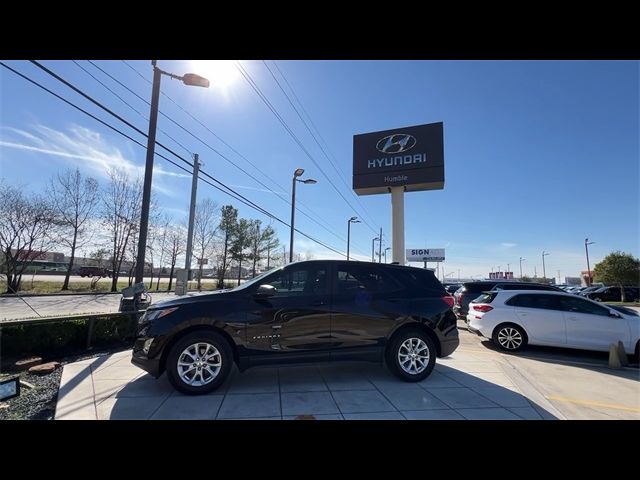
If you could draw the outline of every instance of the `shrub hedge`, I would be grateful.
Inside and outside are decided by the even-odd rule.
[[[83,319],[65,320],[61,318],[60,322],[32,325],[28,324],[2,327],[1,346],[1,355],[8,358],[35,355],[51,358],[58,357],[86,350],[90,319]],[[135,325],[129,315],[108,317],[94,317],[94,326],[91,338],[91,347],[106,347],[131,343]]]

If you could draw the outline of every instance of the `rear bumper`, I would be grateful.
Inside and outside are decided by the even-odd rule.
[[[452,354],[456,350],[460,343],[458,335],[454,337],[448,337],[441,340],[440,345],[441,349],[440,356],[442,357],[446,357]]]

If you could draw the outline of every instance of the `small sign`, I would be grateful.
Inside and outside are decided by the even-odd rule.
[[[6,400],[18,396],[20,393],[20,389],[19,376],[8,380],[0,381],[0,400]]]
[[[427,249],[406,249],[406,260],[409,262],[421,262],[425,261],[430,262],[441,262],[445,260],[445,248],[431,248]]]
[[[203,259],[198,259],[198,265],[207,265],[208,263],[208,258],[201,258]]]

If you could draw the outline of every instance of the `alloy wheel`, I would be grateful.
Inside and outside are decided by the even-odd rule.
[[[179,377],[185,384],[196,387],[207,385],[217,377],[221,370],[222,364],[222,358],[218,349],[211,344],[204,342],[199,342],[191,345],[184,349],[178,358],[177,366],[177,370]]]
[[[422,339],[413,337],[406,340],[401,344],[398,350],[398,360],[401,367],[405,372],[412,375],[416,375],[424,371],[427,367],[429,363],[430,354],[428,346]]]

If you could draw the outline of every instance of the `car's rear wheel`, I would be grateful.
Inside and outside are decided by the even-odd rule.
[[[433,340],[424,332],[419,329],[405,329],[393,337],[386,352],[386,361],[389,368],[394,374],[403,380],[409,382],[418,382],[428,377],[434,368],[436,355],[436,349]]]
[[[493,343],[503,350],[508,351],[518,351],[527,345],[527,338],[526,334],[522,328],[514,324],[503,324],[495,328],[492,337]]]
[[[232,350],[227,340],[216,332],[202,330],[190,333],[175,343],[168,354],[166,368],[169,381],[180,392],[189,395],[205,394],[215,390],[225,381],[231,370],[233,359]]]

